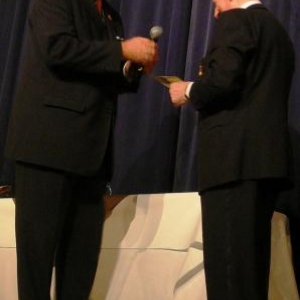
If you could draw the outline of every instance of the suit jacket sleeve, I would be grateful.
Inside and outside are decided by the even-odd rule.
[[[256,44],[251,27],[244,10],[240,9],[234,9],[221,14],[215,25],[215,30],[209,51],[202,61],[202,73],[193,85],[190,94],[191,101],[195,108],[199,111],[225,105],[224,101],[232,99],[232,95],[241,91],[246,68],[251,57]]]
[[[35,40],[48,67],[54,67],[67,69],[74,71],[87,73],[120,72],[122,67],[121,54],[121,47],[120,42],[113,40],[106,40],[92,39],[89,37],[80,37],[78,33],[79,27],[84,24],[75,24],[72,13],[72,1],[66,0],[42,0],[34,2],[29,19],[29,24],[35,36]],[[93,5],[93,1],[86,1],[86,5]]]

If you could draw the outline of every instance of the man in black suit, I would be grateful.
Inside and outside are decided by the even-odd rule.
[[[124,41],[122,23],[118,13],[105,1],[83,0],[34,0],[30,9],[20,76],[10,122],[6,147],[6,155],[16,161],[16,232],[19,300],[50,300],[50,288],[52,268],[54,263],[56,268],[56,300],[84,300],[88,299],[97,266],[104,217],[103,196],[107,182],[112,178],[112,136],[116,111],[116,98],[119,93],[137,90],[141,73],[150,72],[158,58],[157,45],[149,39],[137,36]]]
[[[290,176],[291,154],[288,131],[287,112],[289,93],[294,67],[294,53],[292,44],[287,34],[281,25],[259,1],[235,0],[214,0],[216,20],[215,29],[209,49],[199,68],[199,75],[195,82],[181,82],[170,84],[170,95],[172,103],[178,107],[190,102],[199,113],[199,191],[201,195],[205,268],[208,300],[267,300],[270,257],[270,243],[271,219],[275,201],[280,191],[291,186]]]

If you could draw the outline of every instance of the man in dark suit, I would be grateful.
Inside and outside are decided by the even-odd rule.
[[[288,132],[287,112],[289,93],[294,67],[294,53],[292,44],[287,34],[281,25],[259,1],[233,0],[215,0],[215,29],[209,49],[199,68],[199,76],[195,82],[181,82],[170,84],[170,95],[172,103],[177,107],[190,102],[199,113],[199,191],[201,195],[203,225],[204,259],[207,287],[208,300],[267,300],[270,257],[270,229],[275,200],[280,192],[291,185],[290,177],[291,153]]]
[[[116,98],[119,93],[124,92],[136,91],[141,73],[150,72],[157,60],[157,45],[149,39],[137,36],[124,41],[122,23],[118,13],[105,1],[83,0],[34,0],[30,9],[20,76],[10,122],[6,147],[6,155],[16,161],[16,230],[19,300],[45,300],[49,299],[52,268],[54,263],[56,268],[56,300],[84,300],[88,299],[97,266],[104,217],[103,196],[107,182],[112,178],[112,136],[116,111]]]

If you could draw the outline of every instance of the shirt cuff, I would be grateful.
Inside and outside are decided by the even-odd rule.
[[[127,68],[130,68],[127,66],[131,63],[128,61],[126,61],[123,67],[123,76],[127,79],[128,79]]]
[[[190,97],[190,93],[192,86],[194,83],[195,82],[190,82],[187,87],[185,93],[186,98],[189,99]]]

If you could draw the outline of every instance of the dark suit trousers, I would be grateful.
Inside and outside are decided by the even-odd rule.
[[[204,251],[204,261],[208,300],[268,300],[268,285],[270,261],[271,221],[273,210],[273,205],[276,195],[271,186],[272,182],[261,180],[263,181],[243,181],[225,185],[221,187],[209,190],[201,195]]]
[[[17,163],[16,172],[16,231],[18,284],[19,300],[50,300],[50,289],[52,269],[54,264],[56,268],[56,274],[57,300],[87,300],[93,283],[98,261],[104,216],[103,196],[105,185],[99,176],[91,177],[83,177],[49,169],[21,163]]]

